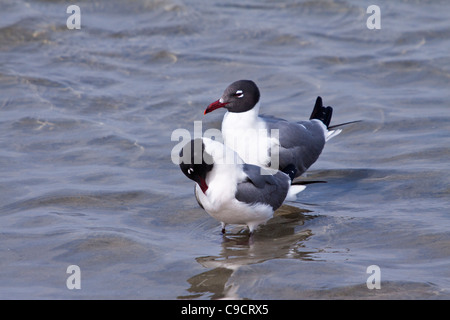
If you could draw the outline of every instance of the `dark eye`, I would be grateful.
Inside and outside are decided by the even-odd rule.
[[[243,91],[241,90],[237,90],[235,94],[233,95],[236,96],[238,98],[242,98],[244,95]]]
[[[193,168],[189,168],[187,171],[188,174],[192,174],[194,171],[194,169]]]

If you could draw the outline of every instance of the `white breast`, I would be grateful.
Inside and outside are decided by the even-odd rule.
[[[212,140],[208,138],[203,138],[203,142],[205,146],[205,152],[211,155],[214,161],[214,166],[206,178],[206,182],[208,186],[207,194],[208,196],[208,201],[213,206],[219,206],[223,203],[228,202],[233,199],[236,192],[237,184],[247,178],[242,169],[242,159],[231,149],[218,142]]]
[[[273,210],[271,206],[263,204],[250,205],[239,201],[235,198],[237,184],[245,180],[247,176],[242,169],[242,160],[238,156],[234,157],[229,156],[233,151],[221,144],[206,138],[202,138],[205,146],[205,151],[212,155],[214,162],[213,168],[206,178],[206,182],[208,186],[205,194],[197,184],[196,191],[198,199],[204,208],[211,216],[220,221],[227,224],[245,224],[249,226],[250,230],[271,218],[273,214]],[[227,161],[231,158],[235,158],[235,162],[231,163]]]
[[[214,192],[209,187],[205,195],[197,184],[196,189],[197,197],[205,210],[209,215],[225,224],[240,224],[247,225],[252,232],[255,227],[269,220],[273,215],[273,210],[271,206],[263,204],[255,204],[251,205],[238,201],[236,198],[226,199],[226,197],[213,197],[212,193]]]
[[[278,143],[277,139],[272,139],[263,120],[258,117],[259,109],[259,105],[256,105],[254,108],[246,112],[238,113],[227,112],[224,116],[222,124],[222,132],[225,145],[237,152],[242,159],[247,163],[266,167],[271,160],[270,157],[269,150],[273,145]]]

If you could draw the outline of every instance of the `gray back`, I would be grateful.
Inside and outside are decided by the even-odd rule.
[[[296,176],[300,175],[308,169],[319,157],[325,145],[325,140],[324,131],[322,125],[315,121],[311,121],[289,122],[285,120],[266,116],[260,116],[266,121],[269,134],[271,129],[279,129],[279,140],[281,146],[279,152],[279,169],[282,169],[290,164],[296,165],[298,171]]]
[[[257,166],[248,164],[243,164],[243,170],[247,175],[247,179],[237,185],[237,191],[235,196],[237,200],[250,204],[260,203],[270,205],[275,210],[279,208],[285,199],[289,189],[290,184],[290,180],[289,176],[281,172],[278,172],[273,175],[262,175],[260,172],[261,168]]]

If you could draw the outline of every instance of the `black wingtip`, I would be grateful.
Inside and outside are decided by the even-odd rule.
[[[291,164],[289,164],[281,170],[283,172],[289,176],[292,182],[293,178],[294,179],[297,172],[297,169],[295,165]]]
[[[327,129],[334,129],[338,127],[351,124],[361,122],[364,120],[355,120],[357,121],[352,121],[339,124],[327,127],[329,128]]]
[[[315,105],[310,117],[310,120],[315,119],[322,121],[327,127],[328,127],[331,121],[332,114],[333,110],[331,106],[323,107],[323,104],[322,99],[319,95],[316,100]]]
[[[305,185],[317,183],[327,183],[327,181],[317,180],[319,181],[307,181],[297,180],[299,181],[294,181],[290,184],[295,185]]]

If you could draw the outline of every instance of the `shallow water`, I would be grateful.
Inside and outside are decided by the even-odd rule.
[[[368,1],[228,1],[96,1],[78,2],[81,9],[81,30],[70,30],[66,28],[67,1],[5,1],[0,4],[0,299],[206,299],[229,298],[270,299],[450,299],[450,213],[449,200],[450,124],[449,101],[450,65],[450,4],[446,1],[377,1],[381,9],[381,30],[369,30],[366,26]],[[306,179],[328,181],[308,186],[295,201],[283,206],[274,218],[258,230],[250,241],[244,228],[234,225],[223,238],[219,224],[198,207],[193,194],[193,185],[170,160],[171,151],[178,141],[171,141],[171,132],[180,127],[193,133],[195,121],[202,121],[202,129],[220,128],[223,110],[203,116],[204,107],[219,97],[228,84],[240,78],[254,79],[262,90],[261,112],[292,120],[308,118],[317,95],[334,108],[332,124],[361,119],[361,123],[350,125],[327,145],[319,160],[308,171]],[[381,289],[367,289],[367,266],[378,265],[381,272]],[[69,265],[80,266],[81,289],[68,290],[66,283]]]

